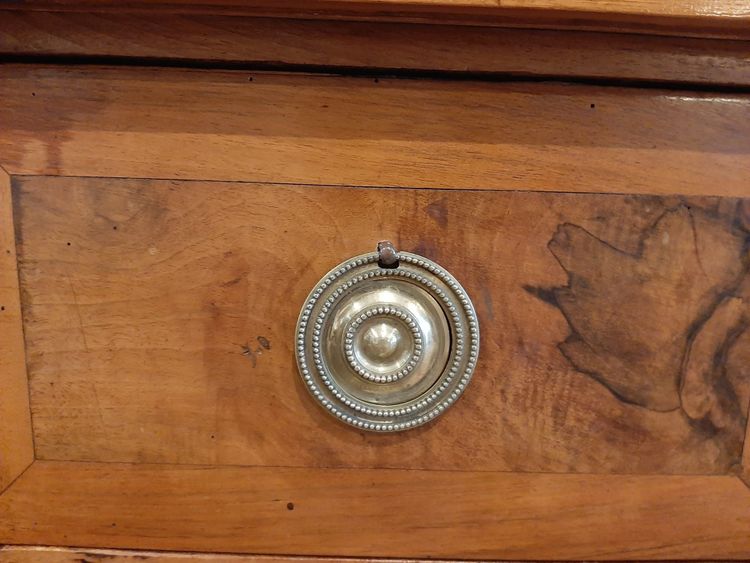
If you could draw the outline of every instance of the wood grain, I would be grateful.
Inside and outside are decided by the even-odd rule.
[[[309,563],[415,563],[419,560],[356,558],[345,558],[249,555],[210,554],[176,552],[154,552],[127,550],[99,549],[85,549],[21,546],[0,546],[0,562],[5,563],[94,563],[102,561],[109,563],[131,563],[135,561],[144,561],[148,563]]]
[[[144,561],[148,563],[313,563],[416,563],[417,560],[410,560],[346,558],[332,558],[288,556],[240,555],[218,554],[204,554],[192,552],[162,552],[106,549],[85,549],[25,546],[1,546],[0,551],[0,563],[96,563],[102,561],[109,563],[131,563],[135,561]]]
[[[592,476],[386,470],[331,470],[260,468],[213,468],[45,462],[37,461],[0,500],[0,542],[33,544],[42,542],[77,546],[339,556],[517,559],[713,559],[750,557],[750,491],[735,477],[671,476]]]
[[[126,57],[135,59],[213,62],[217,64],[276,67],[307,66],[346,70],[353,68],[383,71],[445,71],[457,73],[487,73],[520,76],[650,81],[721,86],[750,85],[750,61],[746,41],[701,40],[672,37],[623,34],[487,28],[461,26],[332,21],[156,14],[20,12],[5,12],[0,20],[0,54],[17,55],[95,57]]]
[[[309,184],[382,185],[414,187],[747,196],[746,172],[750,166],[750,106],[747,96],[548,84],[488,83],[324,77],[170,70],[23,67],[10,65],[0,68],[0,149],[5,167],[13,174],[49,174],[265,181]]]
[[[747,368],[748,232],[740,221],[747,202],[733,199],[352,188],[37,177],[14,180],[19,216],[20,257],[37,457],[41,459],[207,464],[628,473],[725,473],[739,468],[750,393],[750,373]],[[310,289],[327,270],[348,257],[368,251],[383,238],[437,261],[454,273],[474,298],[482,325],[483,347],[477,374],[463,399],[435,424],[399,435],[369,435],[341,425],[310,400],[295,369],[292,337],[299,309]]]
[[[163,0],[157,2],[142,0],[115,1],[109,0],[23,0],[3,5],[4,9],[34,10],[194,13],[205,14],[262,15],[379,20],[422,21],[433,23],[469,23],[475,25],[505,25],[581,29],[613,29],[621,31],[681,35],[730,36],[747,37],[750,6],[746,0],[725,0],[719,3],[712,0],[611,0],[603,3],[593,0],[504,0],[500,3],[495,0],[307,0]]]
[[[419,560],[393,559],[309,557],[299,556],[239,555],[223,554],[206,554],[191,552],[164,552],[106,549],[94,549],[24,546],[0,546],[0,563],[96,563],[102,561],[109,563],[131,563],[135,561],[144,561],[148,563],[308,563],[415,563]]]
[[[0,421],[0,493],[33,461],[33,449],[28,386],[27,381],[16,256],[10,182],[9,176],[0,168]]]

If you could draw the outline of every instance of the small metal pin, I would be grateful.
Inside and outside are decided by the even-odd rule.
[[[387,268],[397,268],[399,265],[399,258],[397,250],[391,242],[387,240],[384,240],[377,243],[378,260],[380,267]]]

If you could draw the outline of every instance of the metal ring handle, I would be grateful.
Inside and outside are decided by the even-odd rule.
[[[389,241],[381,241],[376,252],[354,257],[342,263],[325,275],[308,296],[299,317],[297,327],[297,362],[303,381],[314,398],[329,412],[344,422],[361,429],[379,432],[395,432],[423,425],[441,414],[458,399],[472,377],[479,353],[479,328],[474,307],[464,289],[446,270],[425,257],[396,250]]]

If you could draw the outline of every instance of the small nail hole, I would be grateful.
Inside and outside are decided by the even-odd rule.
[[[288,502],[286,506],[289,511],[295,510],[294,509],[294,504],[292,502]]]
[[[66,244],[67,246],[71,246],[71,242],[67,242]]]
[[[590,106],[590,108],[594,109],[597,106],[593,103],[591,103]]]

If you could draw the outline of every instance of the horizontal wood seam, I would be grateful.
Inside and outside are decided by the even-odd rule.
[[[724,93],[750,93],[750,86],[733,84],[649,79],[605,78],[597,77],[509,72],[414,69],[391,67],[357,67],[277,63],[264,61],[222,61],[182,58],[117,56],[109,55],[86,56],[72,55],[45,55],[4,53],[0,52],[0,64],[17,64],[67,66],[92,66],[150,68],[168,68],[188,70],[270,72],[348,77],[379,78],[395,78],[429,80],[504,83],[532,83],[555,82],[602,87],[629,88]]]
[[[487,194],[512,192],[522,194],[535,194],[539,193],[577,196],[584,195],[622,196],[633,195],[633,192],[621,191],[574,191],[525,189],[480,188],[471,188],[432,186],[427,187],[416,185],[412,186],[357,184],[343,183],[339,184],[327,183],[279,182],[256,180],[216,180],[200,178],[181,178],[177,181],[187,183],[218,184],[245,184],[251,186],[301,187],[338,189],[342,188],[370,190],[420,190],[467,193]],[[29,174],[13,173],[11,177],[17,179],[31,180],[45,178],[97,179],[104,180],[138,180],[166,182],[174,182],[176,178],[132,175],[128,176],[109,175],[51,174]],[[711,193],[703,194],[690,194],[690,197],[734,197],[721,194]],[[659,192],[637,192],[639,196],[660,196]],[[676,197],[689,197],[684,194],[671,194]]]
[[[611,477],[704,477],[726,479],[729,475],[725,473],[634,473],[620,472],[613,473],[599,472],[564,472],[486,469],[446,469],[374,466],[370,467],[330,466],[290,465],[267,464],[259,465],[224,463],[217,465],[194,463],[149,462],[137,463],[125,461],[78,459],[63,459],[43,457],[36,457],[37,461],[49,463],[96,464],[119,466],[161,467],[175,469],[189,469],[193,468],[216,469],[262,469],[271,468],[275,469],[308,470],[354,471],[371,470],[397,472],[422,473],[473,473],[560,476],[580,477],[584,476]]]

